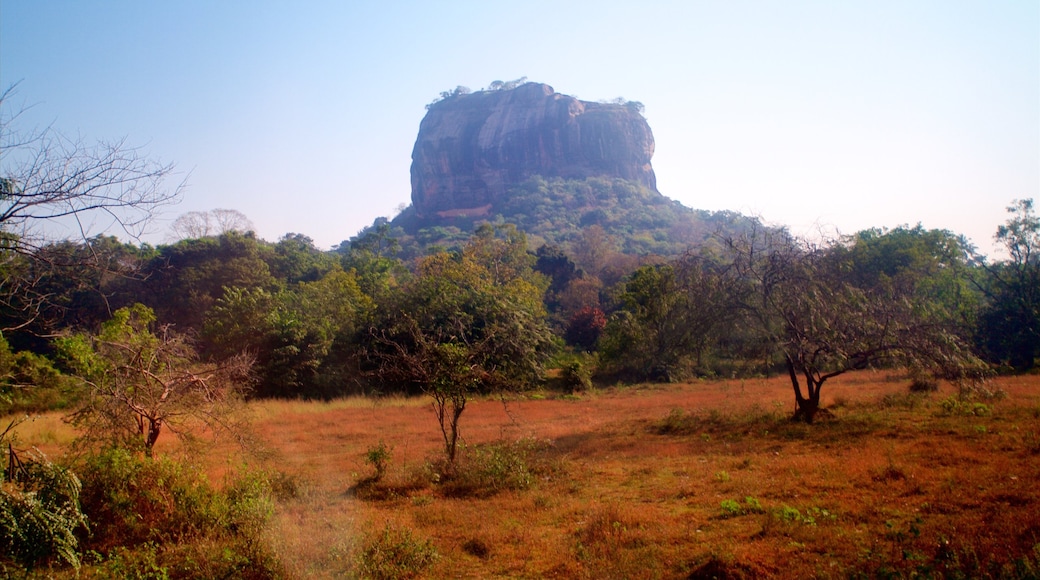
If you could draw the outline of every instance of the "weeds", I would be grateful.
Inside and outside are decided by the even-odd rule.
[[[969,416],[984,417],[989,416],[993,413],[991,407],[985,403],[976,401],[962,399],[958,397],[952,396],[940,401],[940,406],[941,414],[948,416]]]
[[[724,500],[720,502],[721,518],[731,518],[745,515],[766,513],[758,499],[750,496],[745,498],[743,503],[730,499]]]
[[[375,470],[374,481],[380,481],[384,476],[392,458],[392,448],[387,446],[383,440],[380,440],[378,445],[368,449],[365,455],[366,462],[373,466]]]
[[[0,478],[0,566],[8,559],[29,570],[49,559],[53,558],[78,568],[80,563],[76,533],[87,529],[87,520],[79,505],[81,482],[70,469],[53,464],[38,452],[26,459],[23,469],[11,475],[15,482],[6,486]]]
[[[355,564],[355,571],[359,577],[380,580],[385,579],[390,580],[420,577],[425,570],[437,560],[439,556],[431,541],[417,538],[409,529],[387,524],[381,532],[367,540],[357,557]]]
[[[530,488],[535,480],[532,462],[536,453],[545,448],[545,443],[529,439],[523,439],[510,443],[502,443],[470,447],[465,448],[462,459],[444,481],[444,490],[446,494],[454,497],[475,496],[485,496],[508,490],[518,491]]]

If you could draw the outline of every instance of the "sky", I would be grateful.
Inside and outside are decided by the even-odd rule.
[[[660,192],[694,209],[738,211],[807,236],[849,234],[868,228],[920,224],[965,235],[985,253],[993,253],[993,235],[1013,199],[1040,198],[1040,2],[1033,0],[794,0],[494,1],[418,1],[0,0],[0,90],[16,85],[17,104],[29,105],[18,122],[93,139],[125,138],[156,160],[174,163],[186,184],[180,204],[167,209],[152,226],[151,244],[168,240],[170,223],[182,213],[223,208],[241,211],[255,224],[258,236],[273,242],[288,233],[302,233],[327,250],[382,216],[391,217],[410,202],[410,154],[428,102],[461,84],[474,90],[523,76],[589,102],[621,97],[642,102],[657,144],[653,162]]]

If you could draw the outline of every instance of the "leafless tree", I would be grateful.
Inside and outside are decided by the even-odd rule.
[[[161,163],[146,156],[141,149],[128,145],[125,139],[90,143],[80,137],[71,137],[51,127],[27,130],[18,127],[25,107],[11,109],[14,86],[0,93],[0,274],[0,306],[21,313],[24,320],[31,320],[47,296],[36,291],[35,283],[47,263],[39,255],[40,248],[57,239],[79,238],[88,248],[92,238],[103,232],[115,232],[138,240],[159,209],[179,200],[183,182],[169,188],[166,183],[174,174],[173,165]]]
[[[220,235],[231,232],[247,233],[255,229],[253,224],[241,211],[230,209],[217,209],[206,212],[193,211],[183,214],[176,219],[171,227],[174,239],[195,239]]]
[[[140,237],[157,210],[178,200],[182,186],[166,187],[166,180],[173,176],[174,167],[154,160],[144,155],[141,149],[128,145],[125,139],[89,143],[81,138],[68,136],[50,127],[40,130],[21,131],[16,126],[24,109],[9,113],[9,104],[13,91],[12,87],[0,94],[0,228],[10,249],[30,250],[43,237],[40,228],[56,221],[67,223],[84,239],[114,228],[135,239]]]

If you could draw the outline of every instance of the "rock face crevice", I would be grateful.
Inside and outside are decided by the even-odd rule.
[[[634,106],[588,102],[555,92],[548,84],[528,83],[513,89],[455,95],[431,105],[421,124],[412,155],[411,178],[413,207],[419,216],[478,215],[505,197],[509,188],[535,175],[580,179],[597,176],[614,177],[636,182],[656,192],[656,180],[651,164],[655,143],[649,125]]]

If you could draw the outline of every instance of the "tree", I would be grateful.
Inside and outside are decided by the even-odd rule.
[[[987,277],[979,284],[989,301],[980,318],[978,341],[988,358],[1020,370],[1029,370],[1040,355],[1040,218],[1035,213],[1032,199],[1016,200],[1007,209],[1011,216],[1006,223],[998,227],[995,237],[1007,250],[1008,259],[989,265],[982,261]]]
[[[794,237],[784,230],[754,231],[743,237],[725,240],[733,266],[748,285],[747,291],[740,294],[740,307],[749,314],[766,342],[780,358],[790,378],[796,402],[793,418],[811,423],[820,410],[821,388],[827,380],[849,371],[879,364],[897,364],[925,368],[942,377],[963,380],[975,380],[985,372],[985,367],[972,353],[950,312],[939,302],[917,302],[912,289],[899,285],[857,286],[842,273],[833,246],[816,245]]]
[[[229,287],[262,288],[272,291],[279,287],[278,281],[271,275],[272,248],[251,234],[231,232],[215,237],[185,240],[172,245],[161,247],[148,266],[147,297],[141,301],[153,307],[162,323],[175,324],[182,331],[201,330],[207,312]]]
[[[259,288],[228,287],[207,315],[202,334],[208,355],[219,359],[243,351],[251,353],[256,359],[257,393],[264,396],[329,398],[345,393],[353,369],[355,336],[362,321],[366,319],[372,307],[370,299],[362,293],[353,273],[343,272],[338,266],[318,281],[300,283],[294,288],[275,293]]]
[[[586,306],[575,312],[569,320],[565,333],[565,339],[569,344],[580,347],[586,351],[592,351],[607,324],[606,316],[598,307]]]
[[[4,282],[0,287],[0,305],[28,320],[37,315],[50,295],[34,287],[49,262],[38,259],[37,252],[50,238],[77,237],[89,246],[92,239],[103,231],[117,230],[133,239],[138,239],[159,209],[178,200],[183,184],[168,188],[165,183],[174,173],[174,166],[153,160],[124,140],[89,142],[67,136],[50,127],[40,130],[21,130],[17,124],[22,110],[10,111],[14,86],[0,93],[0,273]],[[33,268],[25,268],[26,261],[36,261]]]
[[[366,334],[366,355],[370,376],[379,383],[429,395],[433,399],[449,463],[454,463],[459,421],[468,399],[473,393],[521,387],[541,378],[546,360],[556,346],[546,320],[547,316],[542,299],[548,281],[530,268],[534,258],[525,252],[526,238],[513,229],[496,230],[485,228],[459,253],[442,252],[420,260],[417,275],[402,287],[399,294],[385,298]]]
[[[219,208],[204,212],[194,211],[180,215],[172,224],[171,231],[177,239],[195,239],[213,236],[219,236],[227,233],[236,232],[242,234],[254,231],[254,225],[243,213],[237,210]]]
[[[137,304],[116,311],[112,319],[106,322],[97,336],[75,335],[57,339],[58,358],[86,387],[85,403],[70,416],[73,423],[85,429],[84,440],[108,442],[150,454],[162,431],[166,429],[183,439],[190,439],[202,428],[223,432],[237,433],[234,412],[247,384],[251,361],[245,356],[232,357],[218,364],[200,365],[194,350],[185,337],[174,334],[170,326],[155,328],[155,315],[148,307]]]
[[[42,352],[49,348],[47,342],[64,328],[96,328],[118,308],[133,302],[137,296],[140,282],[146,275],[144,268],[154,251],[150,246],[125,244],[112,236],[98,236],[82,242],[67,240],[48,243],[37,249],[32,256],[19,256],[16,261],[9,262],[7,271],[13,284],[24,283],[20,290],[6,292],[7,302],[0,310],[0,327],[16,347]]]
[[[734,276],[732,267],[690,255],[670,264],[642,267],[630,276],[620,297],[620,307],[607,327],[601,343],[605,359],[617,365],[622,372],[632,373],[641,378],[655,380],[675,380],[688,375],[690,366],[703,371],[704,357],[709,348],[719,343],[723,328],[730,329],[741,312],[735,301],[743,289]]]
[[[173,174],[173,166],[151,160],[122,140],[92,144],[65,136],[52,128],[23,132],[15,130],[15,122],[22,112],[8,113],[8,105],[13,93],[13,86],[0,94],[0,230],[14,240],[14,250],[30,251],[36,247],[38,227],[65,218],[78,234],[88,237],[95,228],[110,229],[114,226],[135,239],[139,237],[156,210],[177,200],[181,188],[166,189],[163,182]]]

